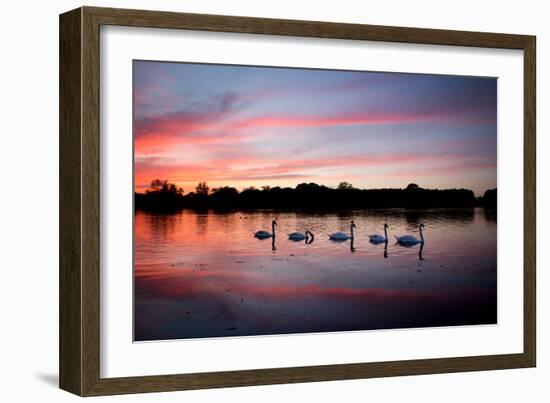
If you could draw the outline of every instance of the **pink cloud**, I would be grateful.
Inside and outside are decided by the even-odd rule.
[[[258,117],[236,120],[226,120],[227,113],[215,114],[211,116],[180,113],[169,117],[161,118],[146,119],[136,122],[135,131],[135,149],[137,154],[144,153],[149,153],[160,150],[168,149],[172,146],[180,144],[217,144],[232,143],[242,140],[249,139],[261,134],[261,129],[270,128],[293,128],[391,124],[404,124],[425,121],[434,121],[442,117],[436,116],[401,113],[368,113],[333,116],[291,116],[287,117],[279,116],[270,116]]]

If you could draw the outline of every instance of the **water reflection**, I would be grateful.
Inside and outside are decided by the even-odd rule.
[[[206,234],[208,231],[208,225],[209,217],[208,213],[198,213],[195,218],[196,222],[196,229],[198,234]]]
[[[272,251],[276,251],[277,250],[276,241],[277,237],[275,236],[272,237],[258,238],[257,237],[254,241],[258,242],[261,245],[268,244],[267,240],[270,240],[271,248]],[[264,248],[260,248],[258,249],[262,249]]]
[[[483,211],[484,213],[484,217],[487,222],[492,222],[496,223],[497,219],[497,211],[488,209]]]
[[[357,330],[496,323],[496,217],[481,209],[449,210],[433,209],[418,211],[391,209],[338,213],[270,212],[182,212],[170,215],[156,215],[140,212],[135,215],[134,249],[135,287],[135,340],[145,340],[307,332]],[[426,243],[404,248],[392,243],[372,244],[367,236],[387,222],[389,226],[388,236],[413,232],[421,222],[426,224]],[[268,240],[253,239],[256,228],[269,228],[275,215],[278,222],[278,237],[297,228],[309,228],[316,238],[301,242],[271,237],[271,251]],[[354,239],[342,242],[329,241],[328,235],[336,230],[348,232],[351,219],[356,225]],[[429,259],[424,258],[424,245],[429,249]]]

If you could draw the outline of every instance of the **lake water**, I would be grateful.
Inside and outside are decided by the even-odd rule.
[[[135,307],[134,316],[135,341],[209,337],[299,333],[484,324],[495,324],[497,319],[497,260],[496,217],[494,213],[477,208],[411,210],[399,209],[354,211],[339,213],[313,213],[260,211],[248,212],[196,212],[187,210],[174,214],[155,214],[137,211],[135,215],[134,276]],[[394,235],[410,234],[417,236],[419,223],[425,223],[425,246],[403,247],[395,244]],[[354,242],[332,242],[327,235],[337,231],[349,232],[349,222],[353,219],[356,225]],[[382,233],[385,221],[390,225],[388,244],[372,245],[368,240],[368,233]],[[287,240],[289,232],[310,230],[316,236],[311,244]],[[255,230],[270,230],[273,218],[278,222],[276,238],[260,240],[253,237]]]

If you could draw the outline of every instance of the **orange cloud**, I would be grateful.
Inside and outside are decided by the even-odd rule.
[[[162,178],[176,183],[195,184],[201,181],[231,185],[236,182],[262,180],[311,178],[315,176],[315,169],[323,169],[325,178],[329,176],[328,169],[349,168],[369,169],[369,175],[375,177],[381,175],[388,177],[417,177],[433,175],[435,171],[439,175],[469,170],[490,169],[496,168],[496,162],[468,156],[442,153],[429,154],[407,153],[394,153],[390,154],[370,154],[350,155],[327,158],[310,158],[295,160],[257,157],[252,155],[248,156],[240,156],[192,164],[164,164],[161,159],[159,163],[138,160],[135,165],[135,175],[136,191],[142,190],[153,178]],[[383,173],[375,171],[384,168]],[[348,179],[352,177],[354,173],[350,172]]]

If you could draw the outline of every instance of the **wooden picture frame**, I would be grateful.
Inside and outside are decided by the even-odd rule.
[[[535,249],[536,225],[535,221],[536,175],[535,169],[536,51],[535,36],[364,25],[241,17],[87,7],[82,7],[60,15],[60,337],[60,388],[78,395],[86,396],[286,383],[319,381],[531,367],[536,366]],[[111,25],[310,37],[409,43],[524,50],[524,240],[524,302],[523,353],[496,355],[282,368],[115,378],[100,378],[100,285],[99,268],[100,226],[99,115],[100,25]]]

